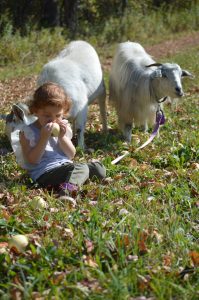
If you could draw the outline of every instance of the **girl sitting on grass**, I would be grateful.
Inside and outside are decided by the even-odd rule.
[[[29,104],[30,113],[37,117],[37,120],[33,123],[29,125],[24,125],[19,135],[20,151],[18,151],[18,157],[21,161],[22,167],[27,170],[33,181],[37,183],[42,187],[50,187],[58,189],[60,195],[78,190],[78,187],[85,183],[88,178],[104,179],[106,175],[106,170],[102,163],[98,161],[86,163],[75,163],[71,160],[75,157],[76,150],[71,140],[72,136],[72,131],[68,122],[69,121],[63,119],[63,115],[67,114],[71,106],[71,102],[69,98],[65,93],[62,87],[54,83],[48,82],[39,87],[35,92],[32,100]],[[60,130],[57,137],[52,136],[52,134],[54,123],[60,124],[59,125]]]

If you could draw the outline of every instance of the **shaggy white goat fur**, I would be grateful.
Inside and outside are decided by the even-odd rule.
[[[84,41],[73,41],[67,45],[65,49],[60,52],[58,56],[45,65],[38,79],[38,84],[39,86],[46,82],[54,82],[62,86],[67,94],[69,95],[72,101],[72,107],[70,113],[70,118],[75,121],[75,128],[77,132],[78,144],[81,148],[84,148],[84,133],[87,117],[88,109],[88,105],[92,103],[96,99],[98,99],[103,128],[104,132],[107,130],[106,107],[105,101],[106,95],[105,86],[100,62],[97,54],[94,48],[88,43]]]
[[[130,142],[131,140],[132,125],[142,126],[146,132],[148,129],[148,123],[153,124],[155,123],[155,118],[158,107],[158,100],[167,96],[171,98],[182,97],[184,94],[182,87],[181,78],[185,76],[193,76],[187,71],[182,69],[178,64],[170,63],[160,64],[155,62],[152,58],[144,49],[140,44],[128,41],[129,42],[120,43],[114,57],[111,69],[109,87],[109,98],[116,110],[118,118],[118,124],[126,141]]]

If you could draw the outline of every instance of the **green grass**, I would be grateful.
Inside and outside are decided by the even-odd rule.
[[[109,107],[108,121],[112,130],[106,135],[99,132],[98,105],[93,105],[90,109],[89,118],[85,137],[87,145],[93,148],[93,154],[78,153],[76,160],[86,161],[92,158],[101,159],[107,168],[107,183],[88,182],[82,189],[78,197],[76,206],[57,200],[53,194],[41,189],[36,189],[25,174],[17,165],[12,153],[0,157],[0,299],[16,299],[17,292],[24,299],[91,299],[133,299],[140,296],[151,297],[155,299],[173,299],[196,300],[199,296],[198,256],[199,251],[198,238],[198,189],[199,183],[198,154],[199,144],[198,121],[198,95],[197,88],[199,81],[198,47],[169,58],[170,61],[175,61],[195,75],[195,80],[184,79],[184,88],[187,95],[175,105],[165,107],[166,123],[160,130],[160,139],[155,138],[151,144],[139,152],[134,152],[137,146],[135,137],[140,138],[140,144],[148,138],[149,134],[145,134],[137,130],[133,131],[134,137],[130,146],[131,154],[115,166],[110,164],[111,160],[120,155],[122,150],[128,149],[127,145],[121,141],[117,128],[115,112]],[[2,243],[8,241],[9,236],[18,233],[29,236],[29,244],[24,253],[17,255],[5,246],[5,254]],[[33,209],[31,205],[32,198],[37,195],[43,197],[50,206],[46,209]],[[4,134],[4,122],[0,120],[0,147],[10,146]],[[38,53],[38,64],[44,59]],[[112,57],[110,49],[106,56]],[[38,69],[35,64],[34,73]]]
[[[64,47],[67,42],[67,38],[62,34],[62,28],[56,28],[52,33],[48,30],[41,30],[40,32],[32,31],[28,36],[22,37],[19,34],[13,35],[7,31],[1,39],[0,53],[1,57],[0,70],[0,79],[2,80],[10,78],[15,77],[27,76],[31,74],[36,74],[40,71],[43,64],[45,63],[56,54]]]

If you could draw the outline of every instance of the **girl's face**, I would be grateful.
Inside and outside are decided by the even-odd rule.
[[[61,121],[63,116],[64,110],[55,106],[47,106],[43,108],[41,108],[35,111],[34,115],[38,117],[38,121],[41,127],[45,126],[47,123]]]

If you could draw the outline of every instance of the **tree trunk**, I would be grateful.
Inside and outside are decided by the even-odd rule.
[[[77,13],[78,5],[78,0],[64,0],[64,18],[65,22],[64,22],[66,26],[69,30],[73,37],[74,37],[77,31],[78,23]]]
[[[61,26],[60,25],[60,16],[59,9],[58,0],[46,0],[44,1],[43,2],[43,8],[41,22],[42,26],[49,27]]]

